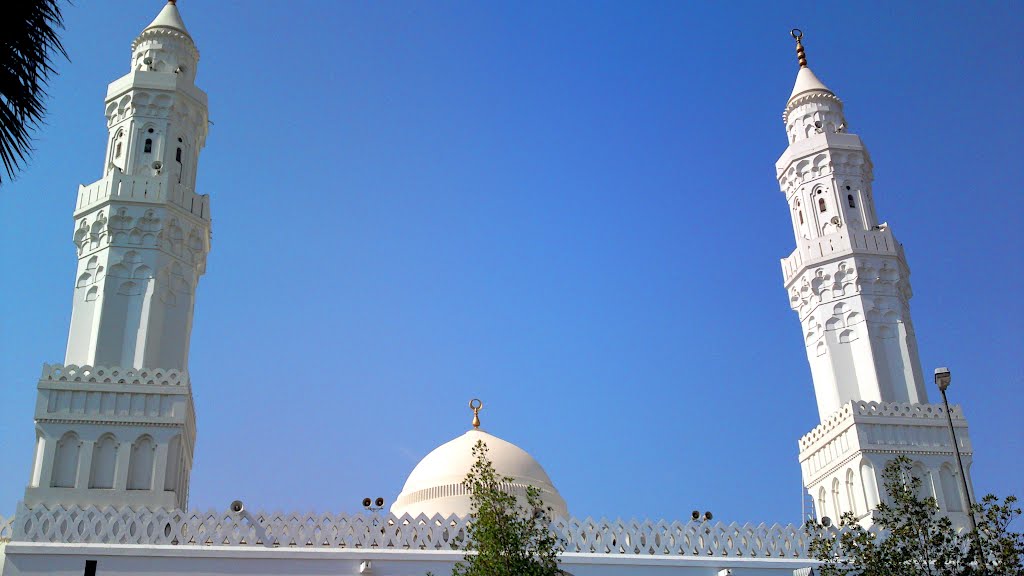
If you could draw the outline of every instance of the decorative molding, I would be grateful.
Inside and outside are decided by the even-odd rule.
[[[153,204],[167,204],[176,206],[188,213],[206,222],[210,221],[210,196],[197,194],[189,187],[174,182],[170,182],[165,178],[125,174],[115,169],[103,178],[87,186],[80,186],[75,212],[76,217],[84,211],[94,208],[102,203],[113,200]]]
[[[117,544],[342,548],[442,550],[462,549],[470,517],[355,514],[311,514],[206,512],[139,508],[55,507],[51,509],[41,505],[31,508],[21,505],[13,524],[12,538],[17,541],[86,544]],[[617,555],[700,556],[766,558],[806,558],[810,537],[802,526],[795,525],[682,522],[560,518],[552,522],[551,531],[564,543],[564,552]]]
[[[55,382],[72,382],[118,384],[125,384],[147,386],[178,386],[186,388],[190,387],[189,377],[186,371],[172,369],[168,370],[157,368],[143,368],[139,369],[118,367],[66,365],[60,364],[44,364],[40,381]]]
[[[69,419],[37,417],[35,419],[36,423],[67,424],[83,424],[109,426],[138,426],[162,428],[179,428],[183,426],[183,422],[168,420],[163,421],[143,420],[129,420],[112,418],[108,420],[88,419]]]
[[[906,418],[927,420],[945,418],[945,408],[941,405],[932,404],[892,403],[869,401],[856,401],[845,404],[822,423],[800,439],[799,444],[801,452],[812,448],[814,444],[831,436],[836,429],[851,425],[857,420],[876,417],[881,418]],[[954,421],[965,421],[960,406],[951,406],[951,415]]]
[[[189,51],[190,56],[197,62],[200,56],[199,52],[190,36],[172,28],[162,26],[146,28],[132,43],[130,49],[134,52],[143,41],[159,37],[172,38],[181,42]]]
[[[816,90],[797,97],[789,101],[783,112],[782,116],[784,123],[788,124],[788,116],[794,111],[801,106],[816,101],[825,100],[839,104],[841,110],[842,104],[841,99],[831,92]]]

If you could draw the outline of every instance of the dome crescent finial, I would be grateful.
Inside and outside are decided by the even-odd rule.
[[[472,425],[474,429],[479,429],[481,423],[479,417],[479,411],[483,408],[483,404],[481,400],[474,398],[469,402],[469,406],[473,412],[474,416],[473,415]]]
[[[802,40],[803,34],[801,30],[797,28],[791,29],[791,35],[796,41],[796,50],[799,64],[801,68],[807,67],[807,62],[804,48],[802,44]]]

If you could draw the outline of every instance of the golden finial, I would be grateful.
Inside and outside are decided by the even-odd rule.
[[[483,404],[481,400],[475,398],[470,401],[469,406],[474,414],[472,422],[473,429],[479,429],[481,423],[479,417],[479,411],[483,408]]]
[[[801,68],[807,67],[807,62],[804,48],[802,44],[802,40],[803,34],[801,30],[797,28],[791,29],[791,35],[796,41],[796,50],[799,64]]]

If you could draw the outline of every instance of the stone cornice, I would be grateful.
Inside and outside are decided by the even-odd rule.
[[[824,100],[838,104],[842,107],[842,100],[830,91],[815,90],[799,95],[788,102],[782,114],[783,121],[788,124],[788,117],[795,109],[802,105],[815,100]]]
[[[815,448],[818,443],[833,438],[840,432],[856,422],[914,425],[929,424],[936,420],[945,418],[945,408],[940,405],[930,404],[890,403],[870,401],[856,401],[845,404],[835,412],[825,421],[799,440],[800,452]],[[967,426],[959,406],[953,405],[950,410],[955,425]]]

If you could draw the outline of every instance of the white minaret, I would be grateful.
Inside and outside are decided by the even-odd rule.
[[[108,86],[105,111],[109,133],[102,179],[79,189],[74,218],[78,263],[65,365],[44,365],[36,408],[37,450],[25,504],[30,505],[123,505],[174,508],[186,506],[195,435],[195,419],[187,369],[195,291],[210,248],[209,196],[194,193],[199,150],[204,146],[208,128],[207,95],[194,85],[199,54],[174,4],[171,0],[132,43],[131,71]]]
[[[872,161],[860,137],[849,132],[840,99],[808,69],[799,31],[794,30],[800,68],[783,116],[790,145],[776,164],[778,182],[788,202],[797,249],[782,261],[783,278],[792,308],[799,315],[822,425],[799,441],[804,481],[815,502],[818,515],[836,517],[850,510],[869,523],[867,512],[879,503],[882,469],[893,456],[904,453],[913,459],[929,493],[935,496],[943,510],[962,523],[965,519],[956,465],[943,406],[928,404],[909,306],[912,293],[905,253],[887,224],[878,222],[872,194]],[[971,447],[961,410],[954,406],[953,416],[966,467],[971,463]]]

